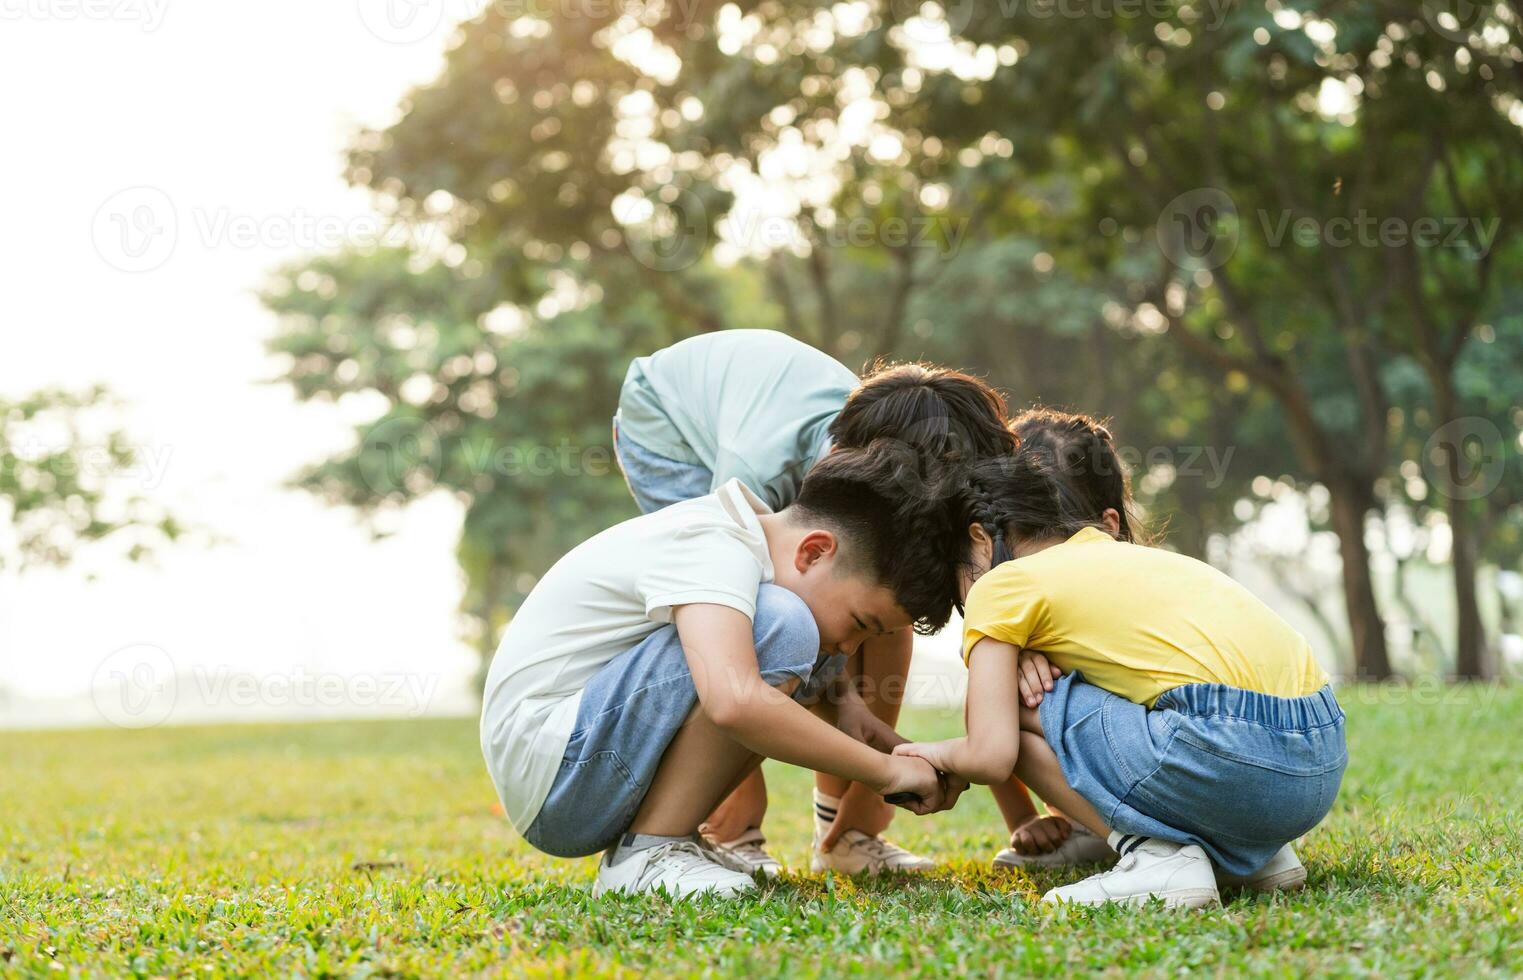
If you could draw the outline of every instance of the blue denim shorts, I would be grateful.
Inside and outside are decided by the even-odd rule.
[[[675,627],[668,624],[604,665],[584,690],[573,731],[558,772],[542,808],[523,837],[540,850],[559,857],[579,857],[605,850],[616,842],[632,822],[652,782],[665,751],[697,703],[695,686]],[[753,634],[761,677],[774,687],[796,677],[803,681],[793,694],[795,700],[814,699],[845,662],[845,656],[822,654],[817,627],[808,606],[796,593],[772,584],[763,584],[758,592]]]
[[[707,495],[712,491],[713,473],[705,466],[670,459],[659,455],[643,447],[622,433],[616,415],[613,420],[613,439],[615,456],[629,488],[642,514],[648,514],[676,503]]]
[[[1057,755],[1069,785],[1092,804],[1113,830],[1202,846],[1216,864],[1231,874],[1247,875],[1259,870],[1283,846],[1307,832],[1326,816],[1337,794],[1348,758],[1345,739],[1345,717],[1329,686],[1305,697],[1281,698],[1214,684],[1185,685],[1165,693],[1151,710],[1088,683],[1076,671],[1060,678],[1038,707],[1046,739]]]

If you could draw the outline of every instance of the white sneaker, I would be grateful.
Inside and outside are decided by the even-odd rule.
[[[1263,868],[1248,876],[1238,876],[1216,869],[1216,881],[1219,890],[1238,889],[1265,892],[1297,890],[1304,886],[1307,876],[1307,872],[1292,845],[1288,844],[1279,850]]]
[[[768,878],[775,878],[783,872],[783,865],[765,849],[766,839],[759,828],[751,828],[733,840],[724,843],[707,837],[706,841],[716,851],[730,859],[731,866],[740,865],[735,869],[753,873],[759,873]]]
[[[610,848],[600,863],[594,889],[594,897],[612,892],[649,893],[664,890],[669,896],[679,898],[708,892],[719,897],[733,897],[754,890],[757,885],[751,876],[731,868],[715,858],[714,853],[693,837],[629,853],[617,863],[610,863],[618,847]]]
[[[1116,860],[1117,855],[1105,841],[1078,823],[1071,823],[1071,833],[1058,848],[1051,852],[1031,855],[1024,855],[1009,847],[998,852],[992,863],[995,868],[1008,867],[1061,867],[1086,864],[1107,863]]]
[[[881,837],[869,835],[856,830],[847,830],[828,853],[819,847],[820,833],[817,828],[812,851],[811,868],[814,872],[833,871],[846,874],[896,872],[924,872],[934,869],[935,861],[913,853]]]
[[[1153,838],[1147,838],[1121,856],[1115,867],[1072,884],[1050,890],[1043,897],[1043,902],[1097,905],[1113,902],[1139,906],[1157,897],[1169,908],[1196,908],[1219,902],[1219,895],[1211,863],[1203,849],[1196,845],[1182,845]]]

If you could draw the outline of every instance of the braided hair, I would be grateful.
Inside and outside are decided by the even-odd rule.
[[[994,543],[993,566],[1012,558],[1011,542],[1069,536],[1086,527],[1097,526],[1099,517],[1087,514],[1068,480],[1062,478],[1041,450],[1028,452],[1023,449],[1012,456],[980,461],[968,468],[964,494],[964,527],[977,522],[988,532]]]
[[[1143,537],[1133,507],[1126,475],[1118,457],[1113,436],[1104,424],[1089,416],[1036,407],[1022,413],[1011,421],[1011,429],[1020,439],[1022,451],[1038,455],[1055,476],[1066,484],[1078,513],[1097,523],[1106,510],[1114,510],[1120,519],[1116,538],[1125,541],[1138,541]]]

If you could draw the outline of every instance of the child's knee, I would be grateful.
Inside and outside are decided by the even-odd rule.
[[[820,644],[817,626],[807,604],[796,594],[784,588],[768,583],[761,586],[758,592],[754,622],[754,641],[759,669],[763,675],[793,674],[799,681],[809,676],[819,656]]]

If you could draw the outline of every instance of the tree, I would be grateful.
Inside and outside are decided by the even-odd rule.
[[[122,544],[122,556],[133,563],[150,558],[158,547],[178,539],[186,528],[144,495],[127,488],[149,481],[149,463],[125,432],[109,424],[104,416],[117,402],[102,385],[77,392],[59,388],[44,388],[15,400],[0,399],[0,508],[7,533],[0,537],[0,568],[63,567],[74,562],[82,550],[109,542]]]

